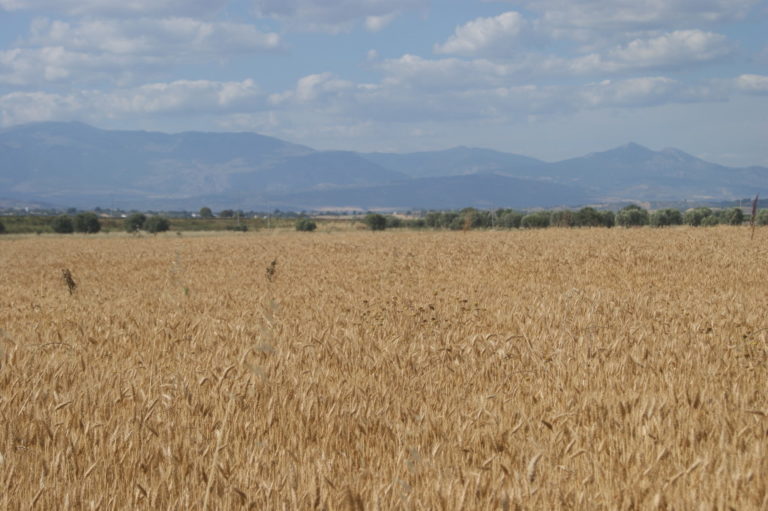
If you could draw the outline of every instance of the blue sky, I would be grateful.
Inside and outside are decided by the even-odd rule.
[[[322,149],[405,152],[438,149],[461,145],[492,148],[553,161],[606,149],[632,141],[657,149],[673,146],[714,162],[732,165],[768,165],[768,0],[152,0],[0,0],[0,126],[47,120],[79,120],[107,129],[138,129],[167,131],[253,131]]]

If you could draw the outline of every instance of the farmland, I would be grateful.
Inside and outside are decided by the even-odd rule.
[[[0,240],[0,506],[4,509],[516,509],[617,509],[768,508],[768,299],[767,230],[720,226],[709,229],[554,229],[525,231],[272,233],[264,232],[210,236],[165,235],[23,236]],[[63,268],[72,272],[72,292],[62,276]]]

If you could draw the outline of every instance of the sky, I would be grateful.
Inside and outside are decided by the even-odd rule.
[[[399,152],[445,149],[456,146],[484,147],[555,161],[634,142],[656,149],[675,147],[712,162],[735,166],[768,165],[768,0],[86,0],[0,0],[0,128],[35,121],[82,121],[101,128],[158,131],[252,131],[320,149]]]

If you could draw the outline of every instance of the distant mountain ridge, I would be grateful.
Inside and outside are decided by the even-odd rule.
[[[605,151],[551,163],[524,156],[487,149],[460,147],[444,150],[402,154],[323,151],[254,133],[217,133],[189,132],[174,134],[140,131],[109,131],[78,123],[51,122],[20,125],[0,130],[0,200],[18,203],[36,202],[63,206],[174,209],[197,209],[204,204],[215,208],[280,209],[394,209],[484,207],[512,207],[523,208],[569,206],[616,201],[731,199],[768,193],[768,167],[733,168],[710,163],[671,147],[657,151],[632,143]]]

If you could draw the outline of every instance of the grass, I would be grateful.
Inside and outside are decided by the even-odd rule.
[[[706,508],[765,509],[768,505],[768,316],[768,269],[761,256],[768,232],[759,228],[752,242],[747,228],[716,227],[712,229],[548,230],[504,232],[351,232],[309,235],[287,231],[211,236],[111,237],[35,236],[0,240],[0,329],[0,506],[4,509],[308,509],[551,509]],[[64,267],[77,284],[71,295],[61,273]],[[264,273],[278,259],[276,274]]]

